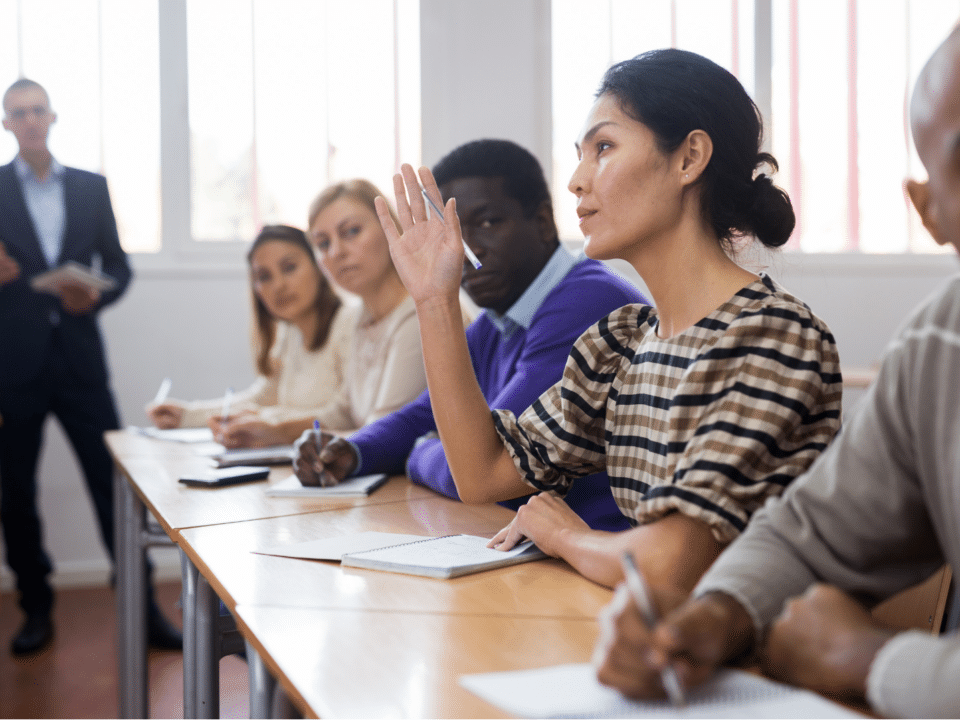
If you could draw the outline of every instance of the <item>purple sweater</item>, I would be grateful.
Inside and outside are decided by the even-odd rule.
[[[473,366],[482,392],[491,408],[522,412],[547,389],[560,379],[570,350],[578,337],[601,318],[623,305],[646,301],[634,287],[594,260],[584,259],[575,265],[548,294],[533,317],[528,330],[518,326],[505,338],[484,313],[468,327],[466,333]],[[355,474],[381,473],[396,474],[406,473],[411,480],[452,498],[459,497],[439,439],[417,440],[436,430],[428,390],[399,410],[357,431],[349,439],[358,448],[361,463]],[[613,531],[625,529],[630,525],[614,503],[606,473],[599,473],[576,480],[565,500],[594,529]],[[529,496],[500,503],[512,509],[519,507]]]

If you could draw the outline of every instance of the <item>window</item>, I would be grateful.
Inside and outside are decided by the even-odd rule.
[[[416,44],[400,44],[400,23],[406,32],[420,22],[412,4],[383,0],[366,0],[361,13],[353,2],[305,2],[301,0],[187,0],[192,233],[196,240],[249,240],[264,223],[284,223],[304,227],[309,201],[331,181],[365,176],[387,193],[401,153],[407,158],[419,158],[419,114],[410,115],[420,93],[401,110],[398,102],[399,78],[418,74]]]
[[[127,251],[156,251],[160,246],[160,147],[157,18],[156,3],[113,0],[0,0],[0,17],[11,19],[0,24],[0,76],[4,91],[18,76],[26,76],[45,86],[58,119],[51,130],[49,142],[52,153],[63,163],[107,175],[120,235]],[[0,161],[6,162],[18,152],[13,136],[4,132],[0,144]]]
[[[387,192],[400,158],[416,163],[419,158],[419,8],[417,0],[365,0],[362,13],[351,0],[0,0],[0,17],[16,19],[0,24],[0,77],[6,78],[4,88],[18,76],[27,76],[46,86],[59,119],[51,133],[50,148],[61,162],[107,175],[122,240],[127,251],[212,258],[224,255],[198,252],[203,248],[236,254],[235,242],[248,243],[263,223],[284,223],[304,227],[310,200],[332,181],[365,176]],[[17,150],[12,136],[4,132],[0,152],[11,158]]]
[[[565,186],[576,164],[573,143],[604,70],[612,63],[658,47],[679,47],[703,54],[737,75],[764,113],[766,142],[781,166],[775,181],[790,193],[799,222],[789,247],[808,252],[902,253],[940,251],[909,210],[901,188],[905,176],[924,177],[907,129],[906,102],[920,68],[960,15],[959,0],[655,0],[608,0],[588,4],[571,0],[553,0],[554,190],[564,237],[579,237],[573,209],[576,202]]]

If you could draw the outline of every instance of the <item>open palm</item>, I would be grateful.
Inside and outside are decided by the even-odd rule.
[[[393,262],[407,290],[417,304],[432,300],[450,300],[457,297],[463,268],[463,253],[459,220],[456,214],[455,201],[451,199],[444,210],[444,218],[428,217],[427,207],[420,188],[417,175],[409,164],[403,164],[401,173],[394,175],[394,188],[402,235],[398,233],[384,200],[378,197],[376,203],[378,216],[388,241]],[[424,188],[436,202],[440,197],[440,192],[429,169],[421,168],[420,173]]]

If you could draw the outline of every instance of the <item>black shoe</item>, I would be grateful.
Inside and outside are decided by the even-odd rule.
[[[44,648],[53,638],[53,624],[49,614],[35,614],[29,615],[12,642],[11,650],[14,655],[24,655],[36,653]]]
[[[181,631],[164,617],[156,605],[152,604],[148,609],[148,645],[153,648],[163,650],[182,650],[183,642]]]

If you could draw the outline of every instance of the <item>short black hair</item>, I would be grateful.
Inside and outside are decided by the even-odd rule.
[[[22,77],[12,83],[3,94],[2,105],[5,113],[9,95],[14,92],[31,89],[38,89],[42,91],[47,98],[48,106],[50,102],[49,95],[44,87],[39,83],[28,78]]]
[[[433,168],[433,173],[439,187],[454,180],[469,177],[502,178],[504,190],[508,196],[518,201],[527,217],[532,217],[545,202],[552,209],[552,201],[542,167],[534,155],[512,141],[497,139],[480,139],[461,145],[442,158]]]

